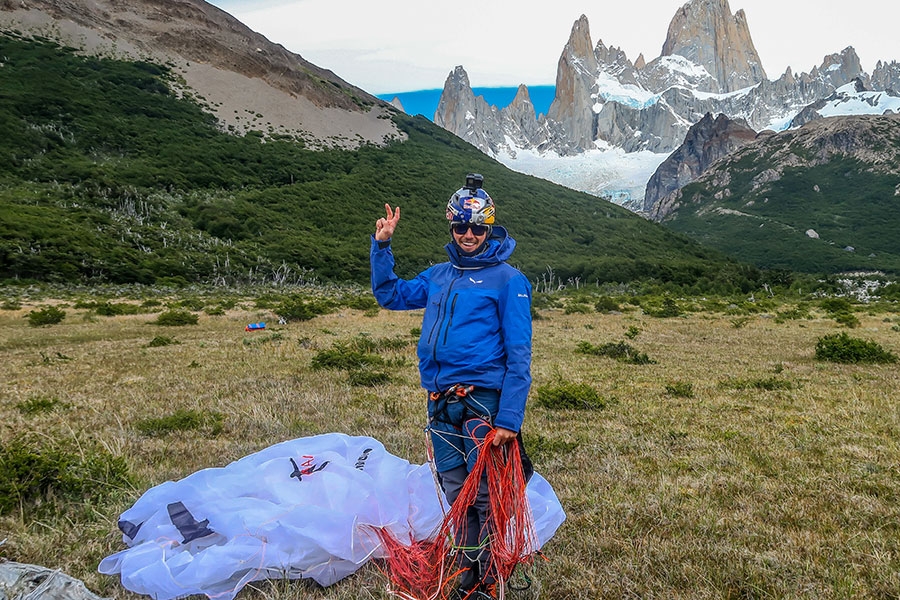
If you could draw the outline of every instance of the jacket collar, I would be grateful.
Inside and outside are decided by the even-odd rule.
[[[479,254],[471,256],[464,255],[453,241],[449,242],[445,247],[451,263],[459,269],[477,269],[499,264],[507,260],[511,255],[517,244],[504,227],[495,225],[490,238],[486,240],[484,249]]]

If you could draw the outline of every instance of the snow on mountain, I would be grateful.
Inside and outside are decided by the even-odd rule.
[[[598,142],[596,148],[572,156],[562,156],[554,151],[541,152],[535,149],[503,150],[494,157],[512,170],[551,181],[567,187],[601,197],[635,211],[640,210],[643,200],[647,181],[667,157],[667,153],[656,153],[644,151],[627,153],[622,149]]]
[[[871,77],[864,72],[853,47],[825,56],[822,64],[807,73],[794,74],[789,67],[778,79],[767,79],[754,47],[743,11],[732,14],[727,0],[690,0],[673,17],[661,56],[646,63],[642,56],[633,64],[621,49],[599,42],[593,47],[586,16],[577,19],[559,59],[554,100],[547,113],[535,116],[534,111],[498,109],[472,95],[463,66],[457,67],[446,82],[434,121],[514,169],[601,196],[639,211],[647,182],[662,160],[681,145],[690,128],[708,114],[744,121],[750,129],[782,131],[825,116],[881,113],[900,110],[900,99],[892,90],[900,79],[900,63],[880,63]],[[517,92],[527,99],[527,88]],[[865,91],[865,85],[881,91]]]
[[[604,71],[600,73],[596,80],[597,90],[597,97],[607,102],[616,102],[637,109],[645,108],[658,101],[659,96],[639,85],[620,82],[615,76]],[[599,102],[594,105],[594,112],[600,113],[603,104]]]
[[[900,112],[900,97],[893,95],[886,91],[867,91],[857,92],[855,84],[851,83],[836,89],[835,98],[830,100],[821,108],[816,111],[823,117],[868,114],[882,115],[887,111]]]

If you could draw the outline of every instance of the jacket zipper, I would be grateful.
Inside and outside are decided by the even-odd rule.
[[[436,321],[435,327],[429,335],[429,344],[435,329],[440,332],[440,328],[443,321],[447,306],[447,301],[456,282],[460,279],[463,274],[461,270],[457,270],[457,274],[448,287],[446,295],[441,304],[439,312],[439,317]],[[440,364],[437,359],[436,355],[437,347],[437,343],[432,345],[432,357],[437,368],[434,380],[435,388],[437,388],[440,375]],[[455,304],[456,295],[454,295],[454,300],[453,304]],[[433,391],[443,391],[436,389]],[[452,312],[451,317],[452,320]]]
[[[446,326],[444,330],[443,343],[445,345],[447,344],[447,340],[449,333],[449,329],[452,325],[452,323],[455,311],[455,305],[458,298],[458,294],[454,294],[450,307],[449,313]]]

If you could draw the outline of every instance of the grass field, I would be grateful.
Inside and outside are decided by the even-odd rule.
[[[700,311],[673,318],[654,318],[631,306],[615,315],[544,310],[535,322],[533,388],[523,434],[537,470],[552,484],[568,515],[535,572],[541,598],[897,598],[900,591],[900,372],[897,365],[838,364],[815,359],[817,339],[842,331],[900,354],[899,313],[856,309],[859,326],[850,330],[813,309],[808,318],[783,320],[772,315]],[[0,557],[62,569],[105,597],[130,598],[117,580],[95,572],[101,558],[123,548],[116,518],[151,486],[231,461],[286,439],[334,431],[376,437],[393,453],[416,463],[424,462],[424,397],[418,385],[414,343],[422,314],[346,309],[280,326],[270,312],[248,299],[230,303],[228,310],[198,311],[197,325],[165,326],[153,324],[161,311],[107,317],[57,300],[66,317],[56,325],[30,327],[27,313],[51,301],[8,303],[0,313],[0,441],[8,461],[31,448],[87,466],[94,485],[46,490],[25,501],[16,501],[9,471],[1,481]],[[384,577],[372,565],[324,590],[309,581],[271,581],[245,589],[238,598],[387,598]],[[569,384],[587,384],[602,400],[585,409],[555,407],[538,393]],[[595,345],[624,342],[647,357],[642,365],[577,351],[580,341]],[[365,369],[320,368],[328,351],[339,357],[355,351],[379,357]],[[266,331],[244,332],[244,325],[260,320],[270,322]]]

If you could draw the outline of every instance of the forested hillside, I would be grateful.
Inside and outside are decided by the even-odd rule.
[[[0,38],[0,280],[22,281],[178,283],[191,282],[251,283],[316,280],[367,281],[369,235],[386,202],[403,207],[403,220],[394,239],[401,273],[408,275],[445,256],[441,246],[448,240],[443,205],[469,171],[481,172],[498,206],[499,219],[519,242],[513,261],[534,280],[551,269],[557,279],[599,282],[650,281],[726,291],[756,286],[761,276],[757,270],[727,260],[681,236],[594,197],[513,172],[423,118],[394,117],[409,139],[380,148],[368,145],[354,151],[308,149],[301,140],[273,134],[261,122],[260,130],[241,136],[223,131],[204,107],[205,99],[192,96],[167,66],[82,56],[45,40],[29,40],[8,32]]]

